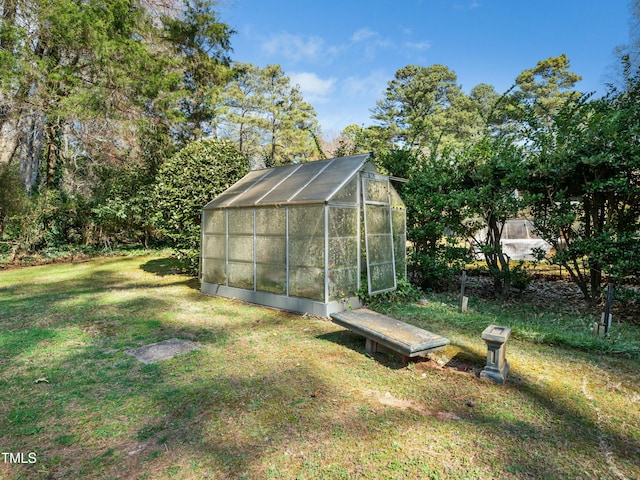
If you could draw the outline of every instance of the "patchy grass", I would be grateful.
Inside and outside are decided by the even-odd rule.
[[[597,321],[600,311],[586,310],[581,312],[563,308],[563,305],[550,305],[547,309],[528,303],[526,297],[519,302],[516,298],[509,305],[480,298],[470,298],[467,312],[461,314],[459,296],[448,294],[429,294],[426,305],[381,302],[373,304],[375,309],[393,316],[419,324],[426,322],[434,327],[453,334],[463,332],[470,334],[481,332],[490,324],[506,325],[512,328],[511,338],[545,345],[571,347],[600,355],[606,354],[640,360],[640,329],[637,325],[614,321],[608,338],[597,337],[592,332],[592,324]]]
[[[404,366],[382,353],[373,359],[365,356],[363,339],[323,319],[302,316],[199,294],[197,281],[179,274],[176,262],[164,256],[95,259],[84,263],[31,267],[0,272],[0,416],[2,420],[1,452],[36,454],[36,463],[11,463],[0,457],[0,478],[268,479],[541,478],[640,478],[640,367],[637,356],[605,355],[599,350],[529,334],[550,319],[542,315],[526,329],[518,320],[525,312],[472,301],[472,312],[462,315],[445,297],[433,297],[427,306],[392,306],[392,314],[451,338],[452,345],[428,359]],[[487,352],[479,334],[490,323],[511,324],[515,332],[506,349],[513,371],[503,387],[478,379]],[[200,349],[154,365],[143,365],[124,351],[174,337],[192,340]],[[557,323],[574,325],[571,318],[563,317]]]

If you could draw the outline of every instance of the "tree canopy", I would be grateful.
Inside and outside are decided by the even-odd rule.
[[[449,146],[459,146],[478,137],[484,124],[483,116],[497,95],[492,87],[485,84],[476,86],[470,95],[465,94],[458,83],[456,73],[444,65],[437,64],[428,67],[409,65],[398,70],[393,80],[389,81],[383,97],[372,111],[372,119],[379,125],[378,138],[393,146],[424,148],[436,142]]]
[[[211,90],[225,83],[232,29],[217,20],[210,0],[147,2],[90,0],[81,2],[69,0],[5,0],[2,4],[1,42],[4,67],[0,71],[0,107],[4,113],[0,118],[0,143],[3,147],[1,162],[18,161],[27,188],[32,189],[38,184],[48,187],[59,187],[63,171],[79,156],[99,163],[133,161],[142,155],[143,136],[152,128],[181,142],[199,137],[213,117],[207,98],[211,96]]]
[[[225,111],[221,123],[221,135],[234,141],[239,150],[250,158],[253,165],[270,167],[295,162],[302,162],[319,158],[319,153],[313,140],[321,135],[314,108],[303,99],[299,87],[291,84],[290,80],[279,65],[269,65],[262,69],[248,63],[237,63],[234,68],[234,78],[225,88],[221,98]]]

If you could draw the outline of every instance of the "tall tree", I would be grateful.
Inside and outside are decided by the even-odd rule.
[[[122,230],[130,230],[127,240],[137,235],[147,239],[150,228],[148,213],[148,191],[161,163],[185,142],[209,132],[215,124],[215,96],[227,79],[230,28],[218,20],[211,0],[0,0],[0,164],[17,163],[25,186],[33,192],[34,218],[45,230],[60,232],[54,242],[65,241],[66,232],[82,232],[66,240],[96,242],[96,236],[120,235]],[[48,241],[39,239],[26,243],[43,246]]]
[[[223,136],[233,140],[240,150],[248,156],[254,166],[273,166],[316,159],[321,156],[315,141],[320,134],[320,130],[313,107],[304,101],[299,86],[292,86],[290,80],[279,65],[269,65],[262,69],[253,65],[240,63],[235,66],[236,77],[225,90],[223,99],[226,109],[223,121],[224,131]]]
[[[89,0],[81,2],[69,0],[4,0],[1,30],[3,65],[0,75],[0,107],[5,113],[0,135],[0,144],[8,146],[3,162],[18,157],[23,165],[22,171],[28,188],[35,186],[40,171],[43,185],[55,186],[70,157],[80,154],[98,162],[130,159],[141,152],[138,125],[153,123],[169,134],[180,134],[178,139],[195,137],[211,116],[207,103],[210,87],[221,84],[231,30],[217,20],[210,1],[200,0],[141,2],[130,0]],[[40,169],[40,158],[46,164]]]
[[[249,158],[259,157],[262,139],[261,130],[264,127],[261,114],[263,101],[259,67],[248,63],[236,63],[233,68],[234,72],[234,79],[226,86],[222,99],[224,110],[221,129],[218,134],[233,140],[239,150]]]
[[[380,132],[389,144],[407,147],[426,147],[436,142],[446,145],[458,145],[477,135],[482,125],[482,120],[477,103],[471,100],[461,89],[455,73],[444,65],[437,64],[428,67],[409,65],[398,70],[393,80],[389,82],[383,98],[377,101],[376,107],[372,111],[372,117],[381,128]]]
[[[183,60],[183,76],[184,94],[180,99],[180,107],[185,119],[179,126],[181,144],[215,134],[217,122],[220,90],[231,78],[230,59],[228,55],[230,48],[230,38],[235,32],[225,24],[220,22],[214,13],[215,2],[211,0],[188,0],[185,4],[181,14],[174,18],[165,16],[163,21],[167,37],[176,52]]]
[[[581,80],[581,76],[570,71],[570,60],[564,53],[556,57],[552,57],[539,61],[534,68],[525,70],[515,79],[518,89],[513,93],[520,102],[529,105],[535,104],[539,116],[548,118],[556,112],[565,102],[570,97],[577,97],[581,94],[574,90],[575,84]]]

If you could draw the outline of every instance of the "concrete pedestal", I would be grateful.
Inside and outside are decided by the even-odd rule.
[[[510,369],[509,364],[506,359],[506,342],[511,332],[511,328],[499,326],[491,325],[482,332],[482,337],[487,345],[487,365],[480,374],[480,378],[487,378],[493,382],[499,384],[503,384]]]

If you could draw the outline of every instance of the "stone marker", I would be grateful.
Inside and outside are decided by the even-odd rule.
[[[168,340],[131,350],[126,350],[125,353],[134,357],[145,364],[151,364],[155,362],[172,358],[175,356],[189,352],[198,348],[194,343],[184,340],[174,338]]]
[[[468,297],[465,296],[465,290],[466,286],[467,274],[466,270],[463,270],[462,274],[461,285],[461,291],[460,295],[461,301],[461,312],[467,312],[468,308]]]
[[[512,328],[500,326],[491,325],[482,332],[482,337],[486,344],[488,349],[487,356],[487,365],[480,374],[480,378],[487,378],[497,384],[503,384],[510,369],[509,364],[506,359],[506,343]]]
[[[467,312],[468,310],[468,302],[469,298],[465,296],[462,297],[461,308],[461,312]]]
[[[602,337],[609,337],[609,333],[608,331],[610,326],[612,322],[612,314],[609,314],[607,322],[605,319],[605,312],[601,316],[601,322],[593,322],[591,329],[595,336]]]

